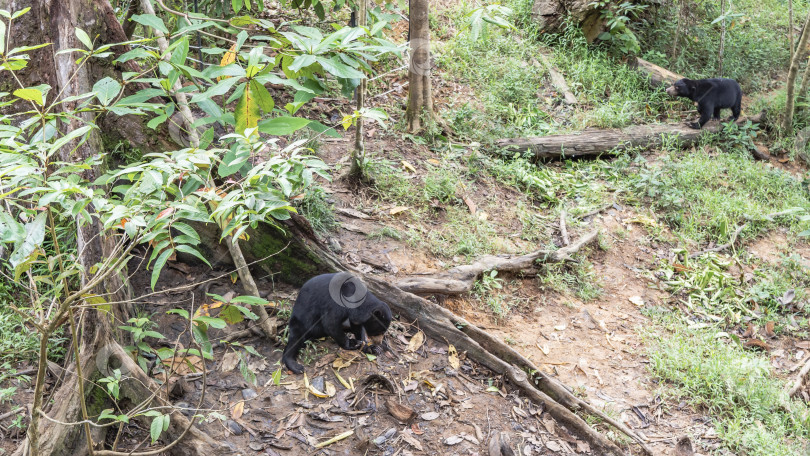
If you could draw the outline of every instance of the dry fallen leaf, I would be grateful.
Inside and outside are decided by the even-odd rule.
[[[767,337],[772,338],[776,336],[776,335],[774,331],[775,323],[774,321],[770,321],[766,323],[765,328],[765,333]]]
[[[411,209],[407,206],[396,206],[389,210],[389,214],[391,215],[395,215],[408,210]]]
[[[410,339],[408,346],[407,351],[414,352],[422,346],[424,342],[424,335],[420,330]]]
[[[436,412],[427,412],[420,415],[421,419],[425,421],[432,421],[438,418],[440,413]]]
[[[447,445],[451,445],[449,446],[455,445],[463,441],[464,439],[463,437],[459,436],[452,436],[447,438],[444,442]]]
[[[220,372],[229,372],[236,368],[237,364],[238,366],[239,358],[238,353],[234,351],[229,351],[223,356],[222,361],[220,365]]]
[[[231,410],[231,417],[234,419],[240,419],[244,412],[244,401],[240,401],[234,405]]]
[[[460,366],[460,362],[458,356],[456,348],[451,344],[448,347],[448,361],[452,368],[458,370]]]
[[[401,161],[401,162],[404,168],[412,173],[416,173],[417,172],[414,166],[408,162],[404,160]]]
[[[554,326],[554,329],[558,331],[562,331],[566,329],[567,326],[564,324],[562,325]]]
[[[424,451],[422,446],[420,442],[409,432],[403,432],[400,434],[403,440],[416,449],[420,451]]]
[[[630,302],[639,307],[645,306],[644,305],[644,301],[642,297],[638,296],[633,296],[629,298]]]
[[[548,355],[550,352],[550,350],[548,346],[546,345],[541,346],[538,342],[536,345],[541,351],[544,355]]]
[[[407,422],[411,420],[417,416],[414,410],[404,405],[400,404],[393,398],[388,398],[385,402],[386,407],[389,412],[393,417],[402,422]]]

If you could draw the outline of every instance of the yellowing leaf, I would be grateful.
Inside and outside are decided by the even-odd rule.
[[[401,163],[405,169],[413,173],[415,173],[417,172],[414,166],[408,162],[404,160]]]
[[[347,129],[352,126],[353,122],[353,118],[354,119],[352,115],[345,115],[343,118],[341,123],[344,129],[348,130]]]
[[[236,58],[236,51],[235,53],[236,46],[235,42],[228,51],[224,55],[220,63],[220,66],[224,67],[234,62]],[[231,76],[221,76],[217,78],[218,81],[229,78]]]
[[[238,278],[238,273],[234,271],[235,272],[230,273],[230,278],[233,284],[234,284],[237,282]]]
[[[424,335],[420,330],[410,339],[408,346],[407,351],[413,352],[419,349],[423,344],[425,339]]]
[[[449,363],[453,369],[459,369],[460,363],[457,351],[455,347],[451,344],[449,344],[448,349],[448,359]]]
[[[234,111],[235,125],[235,129],[237,133],[244,134],[245,130],[251,128],[256,128],[258,123],[259,115],[259,106],[251,84],[245,85],[244,91],[237,104]],[[253,134],[258,134],[255,130]]]
[[[407,206],[397,206],[391,209],[390,208],[389,214],[391,215],[395,215],[408,210],[411,209]]]
[[[233,419],[240,419],[244,412],[244,401],[239,401],[231,410],[231,415]]]

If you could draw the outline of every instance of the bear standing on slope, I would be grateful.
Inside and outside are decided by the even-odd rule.
[[[700,116],[699,122],[689,124],[690,128],[700,129],[711,119],[719,119],[721,110],[729,107],[732,111],[732,118],[736,121],[739,117],[741,110],[742,91],[740,86],[735,80],[723,78],[716,78],[692,80],[684,78],[677,81],[665,91],[672,97],[685,97],[697,103]]]
[[[368,291],[361,281],[347,272],[319,275],[307,281],[300,290],[289,320],[288,341],[283,353],[282,362],[291,371],[299,375],[305,368],[296,361],[298,353],[308,340],[329,336],[343,349],[352,350],[371,350],[377,354],[382,354],[382,337],[390,325],[392,318],[390,307]],[[354,339],[347,338],[346,331],[354,334]],[[368,347],[369,338],[376,343]]]

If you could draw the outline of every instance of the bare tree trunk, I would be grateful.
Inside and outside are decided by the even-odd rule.
[[[723,75],[723,67],[724,49],[726,30],[727,28],[725,15],[726,13],[726,4],[725,0],[721,0],[721,16],[723,19],[721,22],[721,34],[719,50],[718,55],[718,74],[721,78]]]
[[[792,131],[793,125],[793,118],[795,107],[795,85],[800,63],[801,57],[806,47],[810,33],[808,33],[808,27],[810,24],[810,14],[805,21],[802,33],[792,58],[787,79],[787,87],[785,116],[783,122],[783,129],[787,132]]]
[[[356,122],[354,148],[351,155],[351,162],[350,175],[356,178],[362,178],[363,171],[362,166],[362,162],[365,156],[364,142],[363,138],[364,130],[364,119],[360,116]],[[357,3],[357,9],[356,16],[357,26],[364,27],[367,25],[367,0],[359,0]],[[358,111],[362,110],[365,104],[365,100],[367,83],[367,79],[363,78],[356,90],[356,106]]]
[[[793,59],[793,55],[795,51],[794,42],[794,33],[793,26],[794,28],[793,5],[793,0],[788,0],[789,12],[789,26],[788,30],[789,48],[789,55],[791,60]]]
[[[409,14],[410,26],[410,45],[411,57],[409,67],[409,87],[408,104],[406,113],[407,129],[412,133],[420,131],[423,127],[422,122],[423,118],[433,118],[433,107],[431,81],[430,36],[429,21],[429,0],[411,0]]]

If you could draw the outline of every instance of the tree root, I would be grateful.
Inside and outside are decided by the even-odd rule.
[[[417,294],[435,294],[454,295],[463,294],[471,291],[476,281],[484,272],[494,270],[513,273],[528,272],[534,269],[536,261],[547,263],[557,263],[571,260],[570,256],[597,239],[599,231],[595,230],[588,233],[572,244],[555,251],[543,250],[538,250],[528,254],[519,256],[509,255],[488,255],[481,258],[472,264],[455,267],[445,272],[432,276],[415,276],[407,277],[397,281],[396,286],[401,290]]]
[[[591,445],[595,454],[616,456],[625,454],[618,446],[596,431],[573,411],[582,411],[594,414],[630,437],[640,445],[645,454],[652,455],[644,440],[625,426],[609,418],[586,402],[576,397],[560,383],[546,376],[527,359],[511,348],[474,325],[446,309],[416,295],[405,291],[385,280],[372,276],[364,276],[370,291],[391,305],[392,309],[404,319],[416,322],[427,335],[437,339],[443,339],[452,344],[460,351],[465,351],[470,358],[504,376],[530,398],[543,407],[556,420]],[[566,261],[570,254],[597,237],[598,231],[593,231],[569,247],[553,252],[544,251],[515,258],[489,257],[481,260],[473,265],[456,268],[456,274],[463,275],[467,280],[485,270],[522,270],[531,266],[536,259],[543,257],[547,260]],[[316,240],[309,236],[298,225],[294,216],[289,226],[295,239],[315,257],[332,270],[346,270],[350,269]]]

